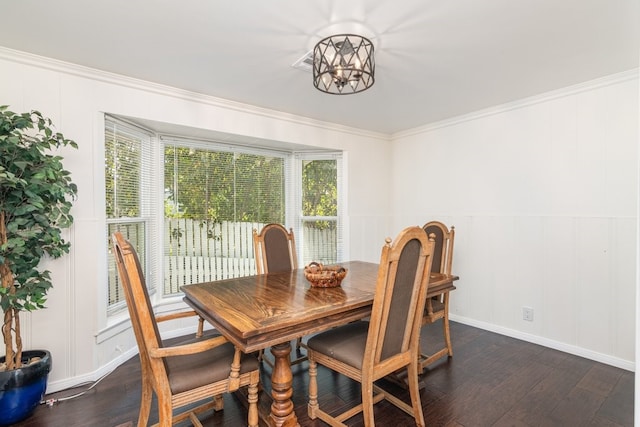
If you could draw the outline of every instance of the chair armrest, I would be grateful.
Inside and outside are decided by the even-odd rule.
[[[178,319],[182,318],[193,317],[199,316],[198,326],[196,334],[198,338],[202,336],[204,331],[204,318],[197,313],[197,312],[193,310],[184,311],[174,312],[167,314],[158,315],[155,317],[156,323]]]
[[[198,353],[212,349],[228,342],[226,338],[222,336],[192,343],[170,347],[156,348],[149,349],[149,356],[156,358],[160,358],[174,356],[185,355]]]
[[[161,322],[171,320],[196,316],[199,315],[193,310],[189,310],[191,311],[183,311],[171,313],[167,314],[157,315],[155,317],[156,322]]]

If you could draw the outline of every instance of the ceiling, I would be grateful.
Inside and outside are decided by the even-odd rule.
[[[386,134],[391,134],[493,106],[620,72],[636,69],[640,62],[640,0],[232,0],[121,0],[99,1],[75,0],[4,0],[1,9],[0,46],[204,94],[297,115]],[[370,37],[375,47],[376,75],[373,87],[363,92],[346,96],[324,94],[313,87],[311,73],[291,66],[309,52],[322,37],[339,33],[355,33]]]

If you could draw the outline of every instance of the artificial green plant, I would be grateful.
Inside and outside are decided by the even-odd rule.
[[[70,244],[62,238],[62,230],[69,227],[73,221],[70,210],[77,193],[77,187],[72,181],[69,172],[63,168],[62,158],[54,153],[57,149],[66,146],[77,148],[77,144],[55,131],[51,120],[36,111],[19,114],[9,111],[7,106],[0,106],[0,276],[1,280],[0,303],[3,313],[2,334],[5,346],[5,371],[20,368],[22,364],[22,341],[20,327],[20,312],[45,308],[46,296],[52,285],[50,271],[39,268],[40,261],[46,256],[57,258],[69,252]]]

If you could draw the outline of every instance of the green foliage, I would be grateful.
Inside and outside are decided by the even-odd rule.
[[[261,222],[283,222],[285,213],[284,198],[284,159],[262,155],[197,149],[168,145],[165,149],[165,218],[183,218],[201,220],[214,224],[224,221]]]
[[[127,135],[121,135],[108,128],[105,135],[105,146],[106,150],[105,163],[106,207],[107,218],[128,217],[137,217],[141,215],[140,208],[140,191],[142,152],[140,139]]]
[[[70,173],[63,168],[62,157],[55,154],[56,149],[66,146],[77,148],[77,144],[54,131],[51,120],[36,111],[19,114],[9,111],[7,106],[0,106],[0,270],[2,281],[0,292],[0,305],[3,311],[31,311],[45,307],[46,295],[52,285],[49,271],[39,271],[37,267],[44,255],[56,258],[69,252],[70,246],[62,237],[61,230],[67,228],[74,222],[70,210],[77,193],[77,187],[71,180]],[[5,323],[2,331],[6,338],[10,331]]]
[[[312,160],[303,162],[302,179],[302,211],[304,216],[337,216],[338,197],[337,180],[337,164],[335,160]],[[307,225],[319,229],[335,228],[335,221],[316,221]]]
[[[224,221],[263,222],[283,222],[285,217],[285,163],[282,158],[269,156],[198,149],[176,146],[166,146],[165,151],[165,217],[195,219],[214,223]],[[311,160],[303,162],[302,181],[303,186],[302,213],[306,216],[337,216],[337,162],[333,160]],[[314,227],[322,229],[333,226],[336,222],[318,221],[313,223]],[[174,230],[174,237],[178,237],[179,230]]]
[[[198,145],[191,146],[181,142],[163,144],[164,211],[165,225],[169,225],[168,243],[171,253],[188,249],[193,244],[186,241],[196,234],[208,236],[209,244],[223,239],[219,225],[226,222],[265,223],[285,223],[286,201],[295,201],[299,205],[288,208],[304,215],[303,227],[308,231],[334,232],[319,234],[323,236],[336,235],[338,207],[338,159],[330,158],[302,160],[302,198],[286,197],[286,181],[295,175],[287,167],[289,162],[286,156],[273,153],[250,153],[231,147]],[[144,169],[148,141],[143,135],[125,127],[118,128],[117,123],[107,123],[105,130],[106,212],[108,218],[142,218],[147,194],[144,189],[149,182],[148,171]],[[186,223],[200,225],[200,232],[184,229]],[[296,167],[300,165],[297,160],[290,165]],[[323,241],[320,245],[336,245]]]

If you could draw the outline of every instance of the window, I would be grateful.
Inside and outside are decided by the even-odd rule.
[[[252,231],[270,222],[285,223],[286,212],[285,195],[288,181],[287,154],[267,153],[209,143],[205,144],[184,140],[165,140],[164,145],[164,239],[164,294],[178,294],[180,286],[191,283],[255,274],[255,264],[253,256]]]
[[[118,229],[137,249],[150,292],[157,292],[157,296],[175,296],[180,294],[180,287],[186,284],[255,274],[252,231],[272,222],[284,224],[294,229],[300,265],[315,261],[330,263],[339,261],[342,243],[340,211],[341,154],[299,155],[288,151],[233,145],[172,136],[160,136],[127,121],[107,116],[105,122],[105,155],[107,236]],[[109,244],[108,309],[112,313],[124,306],[124,298]]]
[[[300,158],[301,176],[300,208],[301,240],[302,260],[304,264],[314,261],[326,264],[336,263],[339,259],[338,248],[338,240],[341,233],[338,213],[339,209],[339,184],[338,173],[339,169],[338,158],[334,156],[330,158]]]
[[[154,234],[151,218],[152,194],[152,182],[148,178],[151,167],[151,134],[131,125],[107,116],[105,123],[105,176],[107,228],[108,236],[115,231],[120,231],[136,247],[145,275],[153,275],[154,255],[147,250],[147,243],[150,234]],[[109,238],[107,238],[108,250],[108,305],[110,309],[122,307],[124,303],[124,297],[111,250]]]

